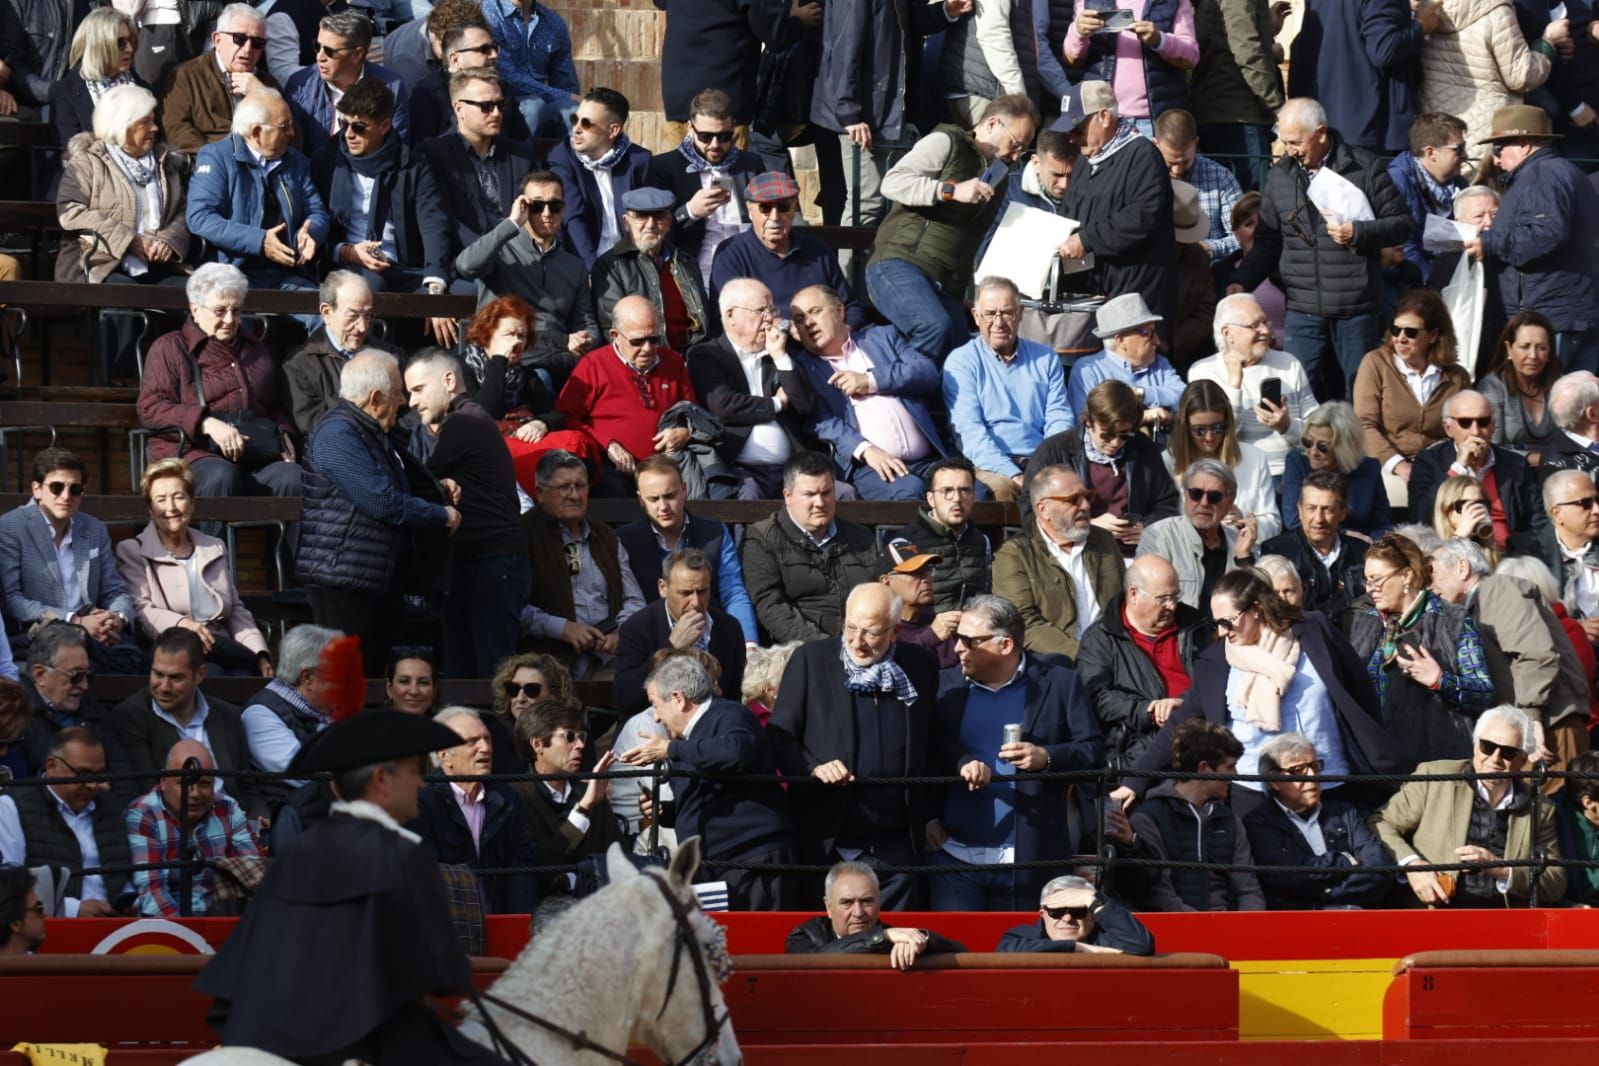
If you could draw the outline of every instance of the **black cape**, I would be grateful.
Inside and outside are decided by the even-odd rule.
[[[373,821],[335,812],[292,841],[272,863],[260,889],[234,932],[195,981],[195,989],[216,999],[209,1021],[227,1044],[259,1048],[302,1063],[339,1062],[350,1052],[382,1065],[502,1061],[463,1038],[420,1003],[425,994],[458,995],[469,989],[470,963],[454,933],[438,868],[428,850]]]

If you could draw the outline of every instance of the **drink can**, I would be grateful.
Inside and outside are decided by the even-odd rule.
[[[1006,744],[1016,744],[1020,743],[1022,738],[1021,725],[1016,723],[1012,723],[1003,725],[1003,742]]]

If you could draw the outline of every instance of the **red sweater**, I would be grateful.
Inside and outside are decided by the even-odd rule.
[[[586,430],[604,450],[612,441],[621,443],[635,458],[642,459],[654,453],[653,441],[661,415],[679,401],[697,402],[684,359],[669,348],[660,347],[656,364],[642,376],[648,387],[653,405],[645,405],[638,382],[641,376],[618,357],[613,346],[608,345],[585,354],[571,374],[558,397],[557,408],[566,418],[568,428]]]

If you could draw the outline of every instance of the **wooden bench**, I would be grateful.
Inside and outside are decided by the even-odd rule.
[[[130,483],[137,485],[141,446],[134,438],[141,433],[136,404],[103,402],[12,400],[0,402],[0,492],[10,488],[9,453],[12,437],[28,433],[48,433],[51,447],[56,445],[61,430],[94,430],[105,436],[111,431],[120,431],[128,435]],[[110,451],[103,440],[100,448],[102,484],[109,480]],[[17,460],[19,485],[28,484],[20,448]]]
[[[1398,962],[1383,1005],[1384,1039],[1565,1037],[1599,1040],[1599,1011],[1594,1010],[1594,998],[1599,989],[1599,951],[1568,949],[1519,949],[1505,950],[1426,951],[1409,955]]]

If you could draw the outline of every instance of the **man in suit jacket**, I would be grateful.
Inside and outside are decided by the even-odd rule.
[[[716,246],[749,226],[746,185],[766,168],[758,153],[740,149],[734,144],[735,128],[731,97],[722,89],[710,88],[701,91],[691,100],[687,134],[678,146],[654,157],[651,166],[651,182],[674,195],[674,242],[699,264],[701,278],[709,279]]]
[[[33,500],[0,516],[0,583],[7,627],[18,650],[25,649],[35,628],[55,620],[80,625],[90,634],[89,655],[95,670],[111,673],[138,673],[142,656],[131,635],[135,609],[118,572],[109,532],[102,521],[81,513],[87,466],[77,454],[62,448],[47,448],[34,457],[31,487]]]
[[[208,697],[200,690],[206,676],[205,647],[194,630],[175,626],[161,633],[153,645],[148,690],[132,694],[114,709],[111,722],[132,769],[152,775],[138,785],[146,791],[156,783],[155,772],[165,767],[169,751],[181,740],[196,740],[210,752],[215,767],[222,770],[250,770],[249,751],[240,708],[219,699]],[[249,818],[269,814],[264,797],[249,778],[218,777],[216,790],[231,797]]]
[[[569,198],[563,227],[567,243],[591,270],[597,259],[622,237],[622,196],[630,189],[649,185],[650,152],[631,142],[624,131],[631,106],[624,95],[611,88],[597,87],[585,93],[573,118],[570,136],[553,147],[548,160],[549,168],[560,176]]]
[[[724,433],[715,448],[723,462],[735,468],[745,480],[740,498],[771,499],[781,494],[783,466],[794,453],[803,450],[802,429],[814,410],[814,397],[807,375],[796,366],[787,334],[776,326],[778,314],[768,288],[754,279],[738,279],[726,284],[726,298],[721,302],[722,336],[689,349],[687,360],[696,395],[711,413],[723,421]]]
[[[746,657],[744,633],[738,621],[712,603],[713,564],[704,551],[691,547],[672,552],[665,560],[657,586],[660,598],[633,614],[620,628],[613,684],[615,708],[629,715],[649,706],[643,689],[654,653],[664,648],[697,648],[710,653],[722,666],[718,687],[723,697],[740,701]]]
[[[543,865],[570,865],[604,853],[611,843],[624,839],[625,825],[609,804],[610,779],[592,778],[586,781],[551,779],[515,782],[514,788],[520,793],[533,850]],[[588,743],[584,710],[549,698],[538,701],[517,719],[518,760],[524,763],[531,753],[534,774],[561,774],[581,772]],[[570,871],[541,875],[538,888],[541,896],[572,893],[580,879]],[[599,773],[611,768],[615,756],[607,750],[592,766]]]
[[[944,792],[941,818],[927,828],[927,844],[940,846],[930,861],[955,868],[1001,861],[1069,860],[1081,843],[1073,837],[1070,807],[1075,802],[1093,825],[1098,802],[1091,788],[1027,779],[1038,772],[1096,768],[1102,764],[1103,744],[1094,708],[1073,670],[1051,656],[1023,653],[1024,624],[1017,608],[1001,596],[983,595],[969,600],[956,631],[961,674],[948,677],[938,699],[933,772],[956,772],[965,780]],[[931,910],[1025,910],[1032,906],[1049,874],[1044,870],[1033,869],[1008,873],[965,871],[930,878]],[[1007,726],[1019,726],[1020,740],[1006,740]]]
[[[948,452],[925,399],[939,395],[940,373],[931,359],[915,350],[894,327],[869,328],[853,336],[839,295],[826,286],[810,286],[796,294],[791,304],[792,319],[805,350],[797,359],[809,379],[817,402],[813,432],[831,451],[840,478],[852,484],[863,500],[922,500],[935,465]]]
[[[418,147],[423,161],[430,167],[443,202],[445,216],[453,221],[451,252],[452,258],[511,214],[511,206],[522,191],[519,183],[537,164],[531,145],[502,136],[504,108],[508,106],[498,76],[489,68],[475,68],[458,72],[450,79],[450,95],[457,128],[424,142]]]
[[[928,773],[928,748],[938,676],[937,658],[926,649],[899,641],[895,594],[884,584],[857,585],[846,602],[842,639],[827,637],[802,645],[788,662],[768,729],[777,748],[779,766],[786,776],[810,775],[831,788],[809,789],[795,823],[803,862],[813,864],[857,860],[873,866],[920,865],[928,817],[925,789],[851,786],[856,777],[917,776]],[[889,910],[921,910],[918,876],[879,871],[880,903]]]
[[[1438,486],[1448,477],[1467,473],[1482,480],[1490,505],[1496,540],[1503,547],[1511,533],[1540,529],[1548,520],[1539,502],[1536,481],[1524,457],[1511,450],[1491,443],[1494,431],[1494,411],[1487,397],[1473,390],[1463,390],[1450,397],[1443,409],[1443,427],[1449,439],[1422,450],[1413,461],[1409,485],[1410,515],[1430,522]]]
[[[1537,472],[1541,483],[1556,471],[1568,469],[1576,470],[1592,475],[1599,473],[1599,377],[1589,371],[1574,371],[1561,376],[1550,388],[1548,402],[1549,412],[1559,431],[1544,451]]]
[[[731,910],[794,910],[796,898],[788,875],[742,869],[716,870],[716,860],[766,864],[794,862],[796,854],[785,794],[774,782],[751,782],[682,776],[685,772],[700,771],[728,775],[762,775],[775,773],[776,766],[771,739],[748,708],[732,700],[715,698],[712,680],[697,659],[673,655],[654,669],[645,685],[655,719],[665,727],[670,738],[650,737],[620,756],[630,766],[648,766],[666,759],[671,764],[673,801],[660,811],[653,810],[646,795],[640,799],[644,817],[660,816],[662,824],[674,826],[680,840],[699,835],[703,854],[709,862],[708,878],[726,882]]]

